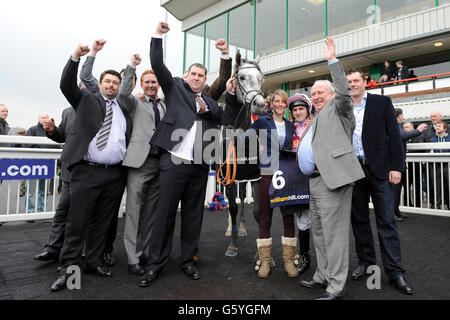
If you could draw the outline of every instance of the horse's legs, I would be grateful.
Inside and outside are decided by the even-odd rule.
[[[229,202],[229,211],[231,219],[231,241],[225,254],[227,256],[233,257],[237,255],[237,249],[238,251],[237,244],[238,235],[237,228],[237,219],[238,207],[236,203],[236,197],[237,189],[236,184],[226,187],[227,195]]]
[[[240,222],[238,234],[239,236],[243,237],[247,236],[247,231],[245,227],[245,211],[244,213],[245,205],[246,189],[247,182],[245,182],[239,184],[239,192],[240,204],[239,208],[240,214]]]

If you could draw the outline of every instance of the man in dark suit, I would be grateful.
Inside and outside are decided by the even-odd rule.
[[[126,175],[121,163],[125,155],[126,147],[131,131],[131,120],[128,109],[131,104],[128,97],[117,96],[121,80],[120,74],[113,70],[108,70],[102,73],[99,84],[100,92],[96,94],[78,88],[76,81],[80,57],[86,55],[89,51],[88,46],[78,45],[65,67],[62,76],[60,86],[62,92],[70,104],[76,111],[75,121],[60,159],[66,163],[70,172],[70,207],[66,225],[65,239],[60,258],[59,276],[51,287],[52,291],[64,290],[68,276],[67,267],[81,264],[83,247],[85,243],[85,272],[97,274],[102,277],[111,277],[112,273],[101,265],[100,260],[105,244],[106,235],[113,216],[117,213],[125,185]]]
[[[58,260],[64,241],[64,237],[67,217],[70,205],[70,174],[64,162],[63,162],[61,171],[62,189],[58,204],[53,218],[52,227],[48,240],[43,251],[35,256],[34,259],[40,261],[45,261]],[[71,131],[75,118],[75,111],[71,106],[63,110],[61,124],[57,127],[55,126],[54,119],[49,119],[43,122],[43,127],[46,132],[47,137],[59,143],[64,143]]]
[[[400,241],[394,214],[394,200],[391,184],[400,184],[401,174],[404,170],[404,158],[402,152],[402,143],[399,129],[391,99],[388,97],[366,93],[362,70],[352,69],[347,73],[347,77],[351,91],[356,125],[353,135],[353,148],[363,169],[365,177],[357,181],[353,190],[352,207],[352,224],[359,264],[358,268],[352,273],[352,279],[357,280],[362,279],[367,273],[367,267],[376,264],[375,248],[370,224],[368,203],[370,196],[373,201],[382,258],[384,269],[389,279],[389,283],[402,293],[412,294],[412,290],[408,285],[404,277],[405,271],[401,265],[401,256]]]
[[[170,30],[167,23],[161,22],[157,25],[156,34],[151,40],[150,55],[152,67],[165,95],[167,106],[166,114],[162,119],[151,140],[152,145],[160,148],[162,152],[159,165],[160,175],[160,197],[150,242],[149,259],[145,273],[138,286],[145,287],[149,286],[157,276],[168,260],[171,250],[178,204],[181,200],[181,270],[192,279],[200,279],[199,270],[194,266],[193,256],[196,250],[200,236],[208,171],[208,159],[203,159],[203,151],[206,143],[202,139],[204,131],[211,129],[218,131],[218,126],[221,122],[222,112],[215,101],[201,94],[206,81],[206,68],[200,64],[194,64],[190,66],[186,81],[177,77],[173,77],[163,62],[162,35]]]

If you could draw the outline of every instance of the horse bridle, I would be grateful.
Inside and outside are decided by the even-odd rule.
[[[236,176],[237,167],[236,148],[234,145],[233,141],[230,141],[228,147],[226,160],[221,164],[217,171],[217,182],[224,185],[229,186],[233,184]],[[238,76],[240,71],[244,69],[251,68],[256,68],[262,75],[262,73],[258,67],[254,65],[251,65],[240,68],[235,74],[237,85],[242,93],[244,93],[243,101],[243,105],[240,110],[236,118],[233,128],[235,128],[240,115],[243,110],[250,107],[253,102],[258,95],[264,96],[263,95],[261,90],[246,90],[239,80]],[[247,96],[253,92],[257,92],[250,101],[247,101]],[[222,168],[226,165],[227,172],[224,178],[222,172]],[[233,170],[231,170],[231,166],[233,166]]]

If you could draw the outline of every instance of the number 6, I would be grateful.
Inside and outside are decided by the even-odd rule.
[[[278,190],[283,189],[286,183],[284,178],[282,177],[283,173],[281,170],[279,170],[275,172],[272,179],[272,184],[274,188]]]

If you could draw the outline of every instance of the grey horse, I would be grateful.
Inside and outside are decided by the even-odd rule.
[[[251,125],[251,113],[258,115],[264,111],[265,105],[265,100],[262,93],[262,84],[264,77],[259,67],[259,56],[254,60],[250,60],[242,59],[239,50],[236,55],[234,77],[236,80],[236,95],[233,97],[227,94],[226,99],[225,117],[228,125],[225,128],[228,133],[230,128],[233,133],[246,131]],[[233,257],[237,255],[237,242],[238,236],[246,236],[244,212],[244,203],[247,181],[252,181],[252,192],[254,200],[254,208],[253,212],[255,220],[259,224],[260,211],[259,206],[259,181],[254,182],[260,177],[257,161],[253,165],[237,162],[236,173],[235,179],[224,182],[227,197],[229,201],[229,212],[230,214],[229,225],[226,235],[231,237],[231,241],[225,254],[227,256]],[[228,150],[231,138],[225,133],[224,138],[225,143],[224,150]],[[238,230],[237,221],[237,216],[240,211],[240,224]],[[240,206],[238,207],[236,200],[238,195],[240,199]],[[238,184],[239,185],[239,196],[238,194]],[[227,170],[231,170],[229,165]]]

